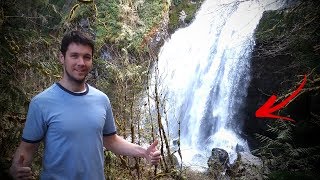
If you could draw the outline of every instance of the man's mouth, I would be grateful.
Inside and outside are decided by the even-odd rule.
[[[81,73],[86,73],[86,70],[75,70],[76,72]]]

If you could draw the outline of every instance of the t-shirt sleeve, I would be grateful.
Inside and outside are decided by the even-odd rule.
[[[103,135],[106,136],[116,134],[116,128],[114,119],[112,111],[112,108],[109,100],[107,97],[106,112],[105,122],[103,130]]]
[[[26,121],[24,129],[23,128],[22,141],[24,141],[30,143],[36,143],[41,141],[45,135],[45,134],[47,130],[47,126],[45,122],[43,113],[41,109],[37,104],[35,100],[32,100],[30,103]]]

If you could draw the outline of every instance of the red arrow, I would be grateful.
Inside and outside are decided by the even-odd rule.
[[[295,122],[294,120],[288,117],[284,117],[271,114],[274,112],[282,108],[288,104],[293,98],[297,96],[304,86],[306,82],[307,78],[305,74],[303,82],[300,85],[297,90],[296,90],[288,97],[276,106],[272,107],[274,104],[277,98],[275,95],[273,95],[268,99],[266,103],[261,106],[255,113],[256,117],[263,118],[265,117],[270,118],[277,118],[281,119]]]

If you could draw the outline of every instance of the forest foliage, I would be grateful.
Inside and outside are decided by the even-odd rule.
[[[119,134],[128,140],[142,145],[146,145],[156,138],[160,121],[147,121],[150,123],[144,124],[141,106],[138,99],[146,96],[144,92],[148,79],[148,74],[153,61],[156,60],[157,49],[166,34],[165,30],[169,20],[169,9],[173,6],[178,6],[181,2],[185,4],[186,0],[174,4],[170,1],[164,0],[71,0],[41,0],[17,1],[1,0],[0,5],[0,61],[0,145],[3,149],[0,153],[0,177],[6,177],[7,171],[11,164],[11,158],[20,140],[22,130],[25,120],[29,102],[31,98],[61,78],[61,66],[57,60],[60,41],[65,32],[74,29],[85,31],[95,37],[96,49],[94,53],[95,58],[94,67],[88,78],[88,82],[106,93],[111,100],[114,114]],[[106,179],[133,179],[150,178],[160,173],[163,178],[169,170],[170,164],[161,164],[158,171],[149,166],[141,159],[116,156],[110,152],[106,151]],[[39,174],[41,163],[41,149],[35,159],[33,167],[36,179]]]
[[[272,122],[268,123],[267,133],[260,133],[255,136],[261,141],[261,145],[255,153],[259,156],[263,158],[270,169],[274,173],[270,175],[271,179],[294,177],[293,173],[302,178],[307,178],[318,171],[320,159],[320,142],[318,138],[320,126],[320,28],[319,24],[320,20],[320,5],[318,1],[308,1],[302,1],[289,8],[283,10],[266,12],[256,31],[256,40],[257,46],[255,49],[257,58],[277,61],[276,66],[285,65],[280,67],[274,67],[270,73],[283,74],[282,78],[277,80],[282,87],[278,89],[281,94],[277,101],[280,102],[289,96],[301,82],[304,75],[306,75],[308,80],[301,92],[281,113],[289,113],[296,119],[296,123],[281,121]]]
[[[135,96],[143,87],[143,81],[146,77],[145,66],[130,63],[128,51],[143,54],[145,50],[140,48],[143,37],[156,23],[160,22],[161,15],[166,12],[166,1],[147,1],[148,9],[143,9],[144,4],[135,4],[131,1],[124,1],[120,4],[116,1],[98,1],[86,3],[79,1],[48,1],[37,0],[29,1],[11,1],[3,0],[1,4],[0,14],[1,48],[0,80],[1,84],[0,99],[0,128],[0,144],[3,148],[0,161],[2,178],[5,170],[10,166],[13,153],[20,140],[22,127],[25,121],[27,108],[31,98],[60,78],[61,74],[61,67],[57,60],[59,49],[60,40],[64,32],[70,29],[79,29],[86,30],[96,36],[98,50],[95,52],[98,59],[95,63],[95,71],[89,76],[89,81],[103,90],[113,92],[109,89],[116,89],[120,92],[111,94],[115,113],[119,128],[120,134],[125,136],[129,133],[124,122],[128,122],[128,127],[133,126],[132,121],[141,117],[134,117],[132,104]],[[99,57],[103,44],[113,43],[113,62],[107,62]],[[123,169],[127,169],[123,175],[130,174],[131,170],[129,164],[124,162]],[[35,167],[36,177],[39,170],[40,160],[36,160]],[[118,175],[114,173],[109,175],[111,179]],[[107,76],[113,78],[107,83]],[[142,16],[150,17],[153,19],[146,19]],[[154,14],[144,15],[149,12]],[[134,21],[129,18],[136,18]],[[144,61],[139,58],[139,62]]]

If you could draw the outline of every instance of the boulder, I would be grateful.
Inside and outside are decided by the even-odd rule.
[[[226,172],[229,168],[229,158],[228,154],[225,150],[218,148],[213,148],[212,151],[212,153],[207,163],[208,163],[208,173],[214,177],[214,179],[224,180],[229,179],[227,175],[226,177]]]
[[[263,180],[264,178],[264,174],[267,170],[264,166],[263,162],[260,158],[253,155],[249,152],[240,152],[237,159],[230,169],[230,175],[232,179],[241,180]]]

